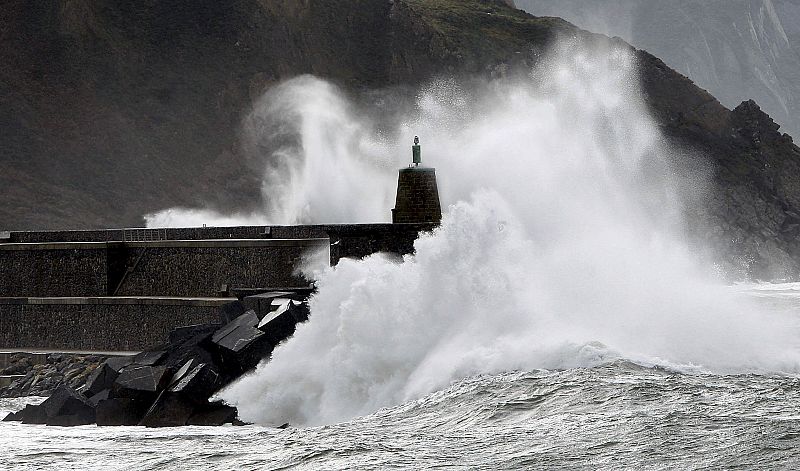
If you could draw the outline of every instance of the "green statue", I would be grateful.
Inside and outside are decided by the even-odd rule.
[[[412,146],[413,162],[418,167],[421,162],[421,147],[419,144],[419,137],[415,135],[414,140],[414,145]]]

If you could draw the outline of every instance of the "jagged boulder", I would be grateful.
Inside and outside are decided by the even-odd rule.
[[[111,398],[98,402],[96,409],[96,422],[98,426],[123,426],[138,425],[144,413],[148,410],[149,404],[148,402],[127,398]]]
[[[277,298],[272,300],[271,304],[272,310],[264,315],[258,325],[258,329],[264,332],[272,342],[276,345],[292,335],[294,332],[298,323],[305,322],[308,318],[308,305],[304,302],[299,301],[287,298]]]
[[[89,402],[85,396],[68,386],[62,385],[46,400],[40,405],[45,411],[48,425],[81,425],[94,423],[95,419],[95,413],[93,405]]]
[[[273,291],[251,295],[243,298],[242,303],[246,309],[255,311],[259,318],[263,317],[267,313],[275,309],[273,302],[276,299],[290,299],[303,300],[306,296],[288,291]]]
[[[199,336],[203,337],[212,333],[219,327],[215,324],[199,324],[190,326],[180,327],[172,330],[169,334],[169,346],[183,344],[196,338]],[[229,322],[230,321],[226,321],[222,324]],[[194,343],[199,343],[199,340]]]
[[[37,424],[44,424],[48,420],[44,409],[38,405],[27,404],[25,408],[15,413],[11,413],[2,420],[7,421],[20,421],[24,423]]]
[[[112,388],[115,381],[120,373],[106,363],[103,363],[92,372],[88,378],[84,387],[81,391],[85,396],[90,398],[104,390]]]
[[[149,409],[140,422],[140,425],[151,427],[160,427],[181,426],[186,425],[189,418],[193,415],[196,405],[188,398],[180,394],[167,391],[163,391],[158,398]]]
[[[168,391],[181,394],[194,399],[195,402],[200,402],[205,400],[218,390],[223,385],[221,376],[214,364],[200,363],[192,368],[170,385]]]
[[[146,351],[140,353],[134,357],[132,363],[137,365],[150,366],[157,364],[162,358],[164,358],[167,352],[164,350],[152,350]]]
[[[113,392],[115,397],[135,399],[144,401],[148,400],[152,401],[157,396],[158,392],[164,388],[166,380],[168,380],[167,371],[166,367],[158,367],[134,364],[123,369],[115,381],[113,387]]]
[[[187,420],[186,425],[206,426],[216,426],[226,424],[237,424],[237,409],[233,407],[220,403],[207,403],[206,405],[196,408],[191,417]]]
[[[112,357],[106,360],[104,364],[112,369],[118,373],[125,367],[133,363],[133,357],[129,356],[122,356],[118,357]]]
[[[237,376],[256,366],[260,360],[267,357],[271,352],[274,345],[261,330],[257,329],[260,320],[254,310],[249,310],[231,322],[217,330],[211,338],[211,342],[221,368],[229,374]]]
[[[5,417],[3,421],[21,421],[27,424],[41,424],[66,426],[94,424],[96,418],[94,405],[89,402],[83,395],[67,385],[62,384],[51,396],[39,405],[27,405],[23,410]]]
[[[92,405],[96,407],[100,402],[105,400],[109,398],[111,392],[110,389],[103,389],[103,390],[89,397],[88,400]]]

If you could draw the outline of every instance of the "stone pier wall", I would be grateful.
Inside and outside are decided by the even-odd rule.
[[[171,330],[178,327],[219,321],[219,306],[234,300],[229,298],[204,299],[157,298],[99,298],[10,298],[0,299],[0,350],[17,351],[44,350],[67,351],[139,351],[165,343]]]
[[[434,230],[435,223],[414,224],[307,225],[303,226],[252,226],[227,228],[147,229],[125,229],[101,231],[0,232],[0,350],[111,351],[139,351],[162,343],[172,328],[216,320],[219,305],[229,301],[227,293],[256,293],[271,289],[309,287],[309,282],[295,273],[304,255],[328,250],[331,264],[335,265],[342,258],[362,258],[376,252],[390,252],[400,255],[413,252],[417,233]]]
[[[169,241],[126,244],[125,266],[131,267],[127,275],[122,272],[112,294],[119,296],[192,296],[206,297],[217,296],[228,289],[246,287],[260,287],[271,288],[308,286],[310,282],[295,272],[305,254],[317,250],[328,249],[329,239],[275,239],[271,240],[198,241]]]
[[[105,243],[54,243],[52,244],[0,244],[0,297],[57,296],[104,296],[107,292],[107,255]]]
[[[123,295],[148,296],[192,296],[196,297],[217,296],[223,287],[278,287],[307,286],[310,282],[295,274],[295,268],[306,252],[328,248],[329,239],[237,239],[233,240],[187,240],[140,242],[64,242],[0,244],[0,297],[104,296]]]

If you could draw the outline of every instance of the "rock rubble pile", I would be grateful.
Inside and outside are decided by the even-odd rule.
[[[219,425],[238,422],[236,409],[221,403],[208,402],[214,393],[243,374],[255,368],[260,361],[267,358],[278,344],[292,335],[297,323],[308,320],[307,294],[282,291],[249,296],[221,307],[219,323],[189,326],[173,330],[169,336],[169,342],[159,348],[128,357],[112,357],[93,369],[83,385],[77,388],[75,382],[63,381],[49,398],[38,405],[28,405],[25,409],[7,416],[4,421],[66,426],[91,424],[104,425],[141,425],[151,427],[194,425]]]

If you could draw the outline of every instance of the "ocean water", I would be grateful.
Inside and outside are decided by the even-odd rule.
[[[0,422],[0,469],[28,470],[65,469],[154,470],[159,469],[297,469],[320,470],[357,469],[751,469],[796,469],[800,464],[800,377],[796,374],[715,374],[682,371],[618,359],[591,367],[507,372],[467,377],[420,398],[337,423],[327,425],[281,429],[261,425],[154,429],[139,427],[53,427]],[[792,312],[800,319],[800,283],[739,285],[729,288],[773,309]],[[43,398],[0,399],[0,416]]]
[[[591,367],[556,370],[517,371],[468,377],[420,398],[339,423],[282,430],[264,426],[187,427],[164,429],[83,426],[70,428],[0,422],[0,469],[28,470],[65,469],[153,470],[157,469],[465,469],[796,469],[800,464],[800,379],[795,375],[771,374],[738,374],[728,375],[681,372],[657,366],[646,367],[622,359]],[[797,309],[800,292],[796,286],[779,288],[770,286],[756,295]],[[0,399],[1,415],[42,398]]]

